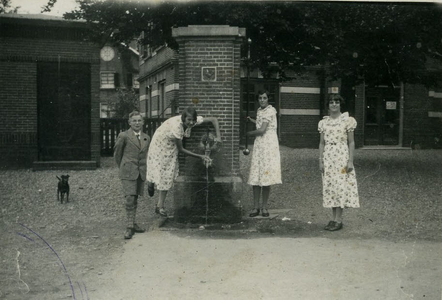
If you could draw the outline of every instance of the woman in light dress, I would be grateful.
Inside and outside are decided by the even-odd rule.
[[[359,200],[356,177],[353,161],[355,145],[354,140],[354,133],[357,123],[354,118],[349,116],[348,112],[341,113],[341,106],[344,102],[343,98],[337,94],[333,94],[328,97],[327,104],[329,111],[329,116],[325,116],[318,124],[318,130],[320,133],[319,156],[319,168],[322,173],[323,189],[323,206],[327,208],[332,208],[332,220],[325,226],[324,230],[334,231],[342,229],[343,225],[342,220],[343,210],[350,207],[355,208],[359,208]]]
[[[175,116],[168,119],[155,131],[150,146],[147,157],[147,173],[146,180],[148,183],[148,192],[151,197],[154,195],[154,185],[159,192],[159,200],[154,212],[164,217],[168,217],[164,205],[168,190],[172,187],[174,181],[178,175],[179,170],[178,153],[181,152],[187,155],[201,158],[205,164],[211,164],[211,159],[207,156],[198,154],[190,151],[184,148],[182,142],[183,137],[190,137],[191,129],[195,126],[208,122],[212,123],[216,131],[215,143],[221,143],[220,131],[217,119],[214,117],[204,117],[198,116],[196,110],[192,107],[188,107],[183,111],[181,116]]]
[[[268,91],[258,91],[258,99],[260,107],[257,111],[257,117],[255,121],[249,117],[247,118],[256,125],[256,130],[245,133],[248,136],[256,136],[253,148],[250,171],[248,182],[253,187],[254,207],[248,216],[255,217],[261,213],[263,217],[269,217],[268,206],[268,201],[270,193],[270,186],[276,184],[281,184],[281,171],[279,145],[277,133],[277,120],[275,108],[269,105]],[[263,199],[260,206],[260,196]]]

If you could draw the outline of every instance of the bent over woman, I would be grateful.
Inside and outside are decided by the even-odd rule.
[[[220,132],[218,122],[215,117],[204,117],[198,116],[196,110],[192,107],[188,107],[183,111],[181,116],[172,117],[165,121],[155,132],[152,139],[147,157],[147,174],[146,179],[148,182],[148,191],[150,196],[154,196],[154,185],[156,185],[159,195],[159,200],[154,212],[166,218],[168,214],[164,208],[164,204],[168,191],[173,185],[174,181],[178,175],[179,170],[178,155],[179,152],[195,157],[199,157],[206,163],[211,164],[211,159],[207,156],[198,154],[183,148],[182,139],[185,137],[190,137],[191,131],[193,127],[204,123],[211,122],[216,130],[216,137],[215,142],[221,143]]]

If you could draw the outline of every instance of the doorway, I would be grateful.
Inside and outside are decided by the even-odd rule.
[[[256,129],[256,125],[251,122],[247,122],[247,115],[256,120],[257,111],[259,107],[258,96],[259,91],[269,91],[269,104],[273,106],[279,114],[279,83],[273,80],[257,79],[250,79],[248,89],[249,101],[247,101],[247,82],[245,78],[241,78],[241,99],[240,105],[241,109],[240,118],[240,136],[241,144],[245,142],[245,131],[251,131]],[[253,141],[255,139],[253,137],[249,137],[249,141]]]
[[[377,86],[379,87],[366,88],[365,107],[365,118],[364,145],[399,145],[399,134],[400,112],[400,88],[396,88],[384,86]]]
[[[40,161],[60,161],[91,160],[91,127],[90,123],[91,115],[91,84],[90,65],[81,63],[72,63],[40,62],[37,67],[37,94],[38,126],[38,153]]]

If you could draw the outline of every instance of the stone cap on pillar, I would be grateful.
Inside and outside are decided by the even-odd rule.
[[[240,37],[242,38],[246,36],[246,28],[234,27],[227,25],[191,25],[184,27],[172,28],[172,37],[176,38],[181,37],[196,37],[209,36],[214,37],[218,36],[219,37],[223,36],[224,37],[228,36],[231,37]]]

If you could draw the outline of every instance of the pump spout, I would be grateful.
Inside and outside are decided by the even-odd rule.
[[[211,151],[212,150],[207,150],[206,148],[205,152],[205,156],[210,157]],[[210,162],[205,162],[206,169],[207,168],[209,168],[210,167],[212,163]]]
[[[215,137],[208,129],[207,133],[202,136],[200,144],[200,148],[204,151],[205,156],[210,157],[210,156],[213,152],[217,152],[219,147],[215,141]],[[209,168],[212,164],[212,162],[205,162],[206,169],[207,168]]]

